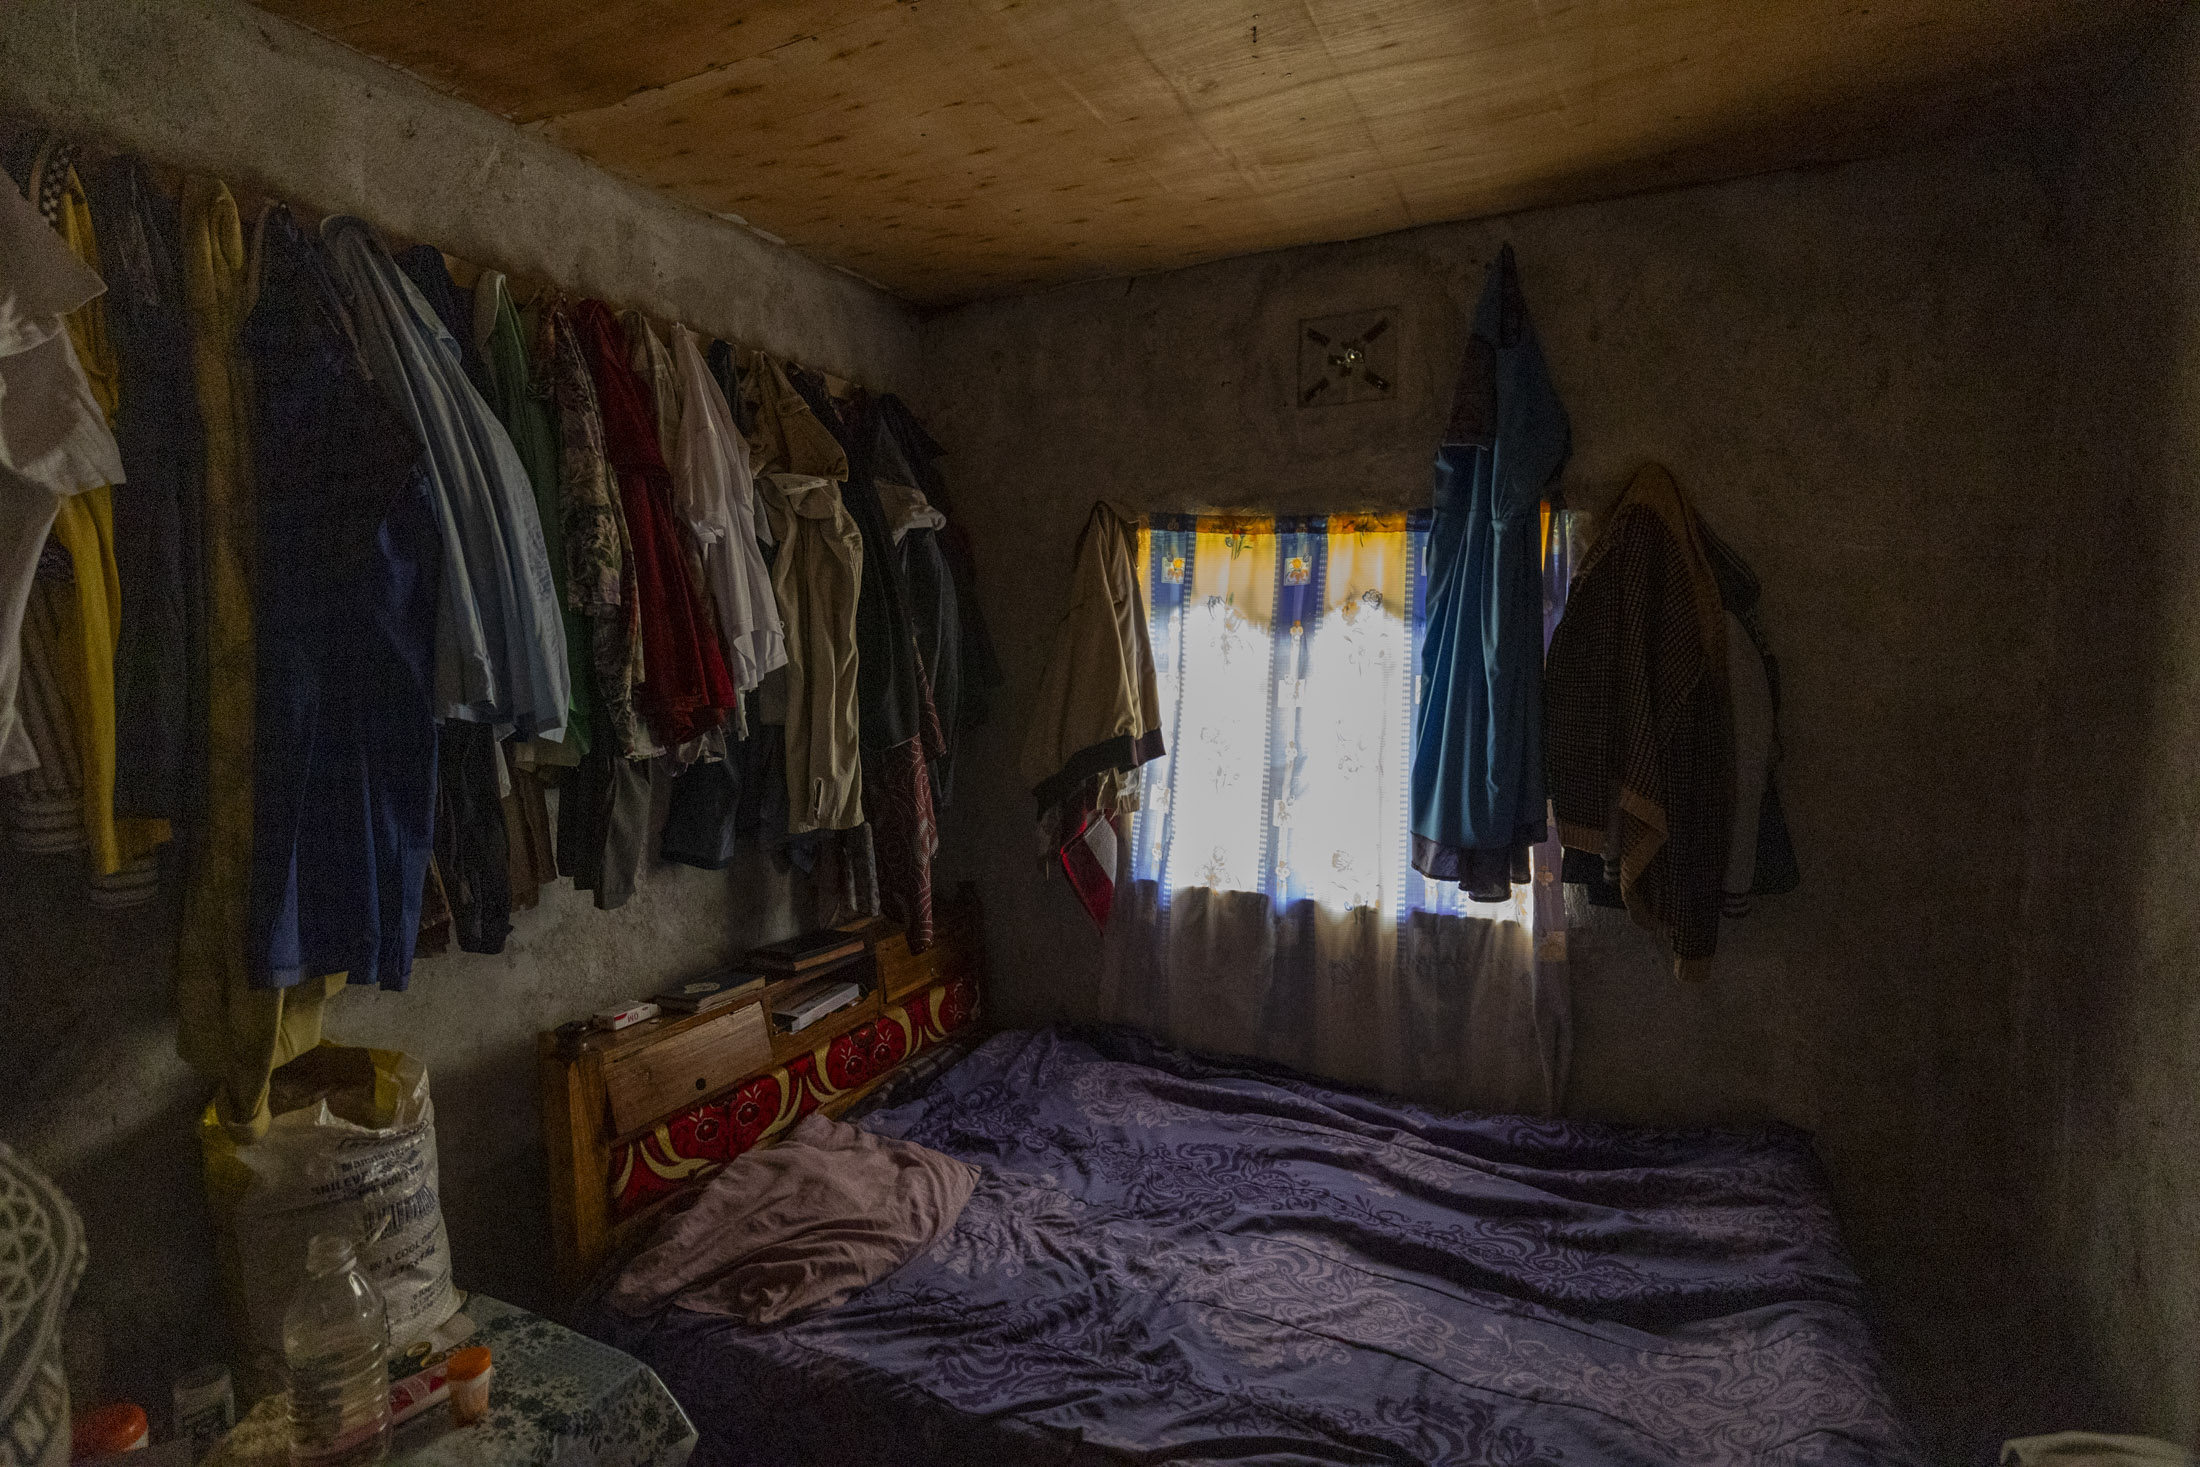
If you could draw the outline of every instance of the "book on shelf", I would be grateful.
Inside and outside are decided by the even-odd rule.
[[[744,959],[746,966],[776,975],[802,972],[861,954],[864,950],[864,942],[860,936],[832,929],[809,932],[753,950]]]
[[[763,974],[750,972],[727,972],[685,982],[654,996],[653,1001],[667,1013],[691,1014],[709,1012],[760,992],[767,982]]]
[[[824,978],[802,987],[774,1001],[772,1008],[773,1021],[783,1033],[800,1032],[816,1022],[857,1002],[862,998],[863,990],[857,982]]]

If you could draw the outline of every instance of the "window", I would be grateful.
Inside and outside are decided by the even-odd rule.
[[[1188,887],[1262,893],[1278,909],[1305,900],[1339,912],[1371,910],[1398,921],[1415,910],[1528,923],[1531,889],[1517,886],[1509,902],[1473,904],[1456,884],[1426,881],[1409,864],[1408,787],[1426,583],[1426,517],[1397,514],[1278,519],[1154,516],[1142,540],[1141,570],[1161,696],[1167,756],[1144,767],[1139,812],[1132,824],[1131,878],[1158,883],[1162,904]]]

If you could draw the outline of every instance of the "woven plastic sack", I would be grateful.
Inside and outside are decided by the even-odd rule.
[[[448,1242],[439,1204],[437,1156],[427,1070],[419,1061],[400,1052],[325,1044],[274,1073],[273,1116],[264,1137],[239,1144],[208,1106],[200,1133],[208,1196],[216,1221],[234,1328],[250,1365],[248,1387],[278,1384],[283,1314],[303,1277],[308,1243],[316,1233],[346,1234],[358,1244],[360,1264],[385,1298],[393,1350],[425,1336],[456,1311]]]

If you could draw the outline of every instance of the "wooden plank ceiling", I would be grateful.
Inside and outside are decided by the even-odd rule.
[[[546,134],[616,172],[747,222],[923,304],[937,303],[1863,154],[1976,123],[2170,13],[2175,0],[467,0],[261,0],[262,4]]]

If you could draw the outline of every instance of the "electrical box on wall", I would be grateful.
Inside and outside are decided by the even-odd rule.
[[[1300,321],[1298,348],[1298,406],[1302,409],[1391,400],[1397,389],[1399,351],[1398,308],[1390,306]]]

